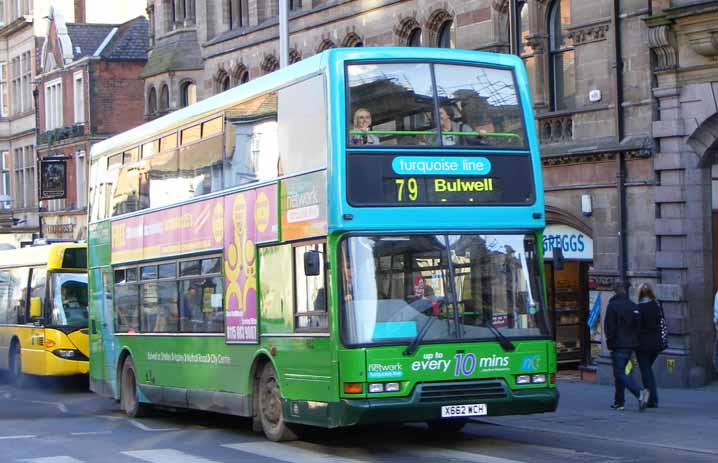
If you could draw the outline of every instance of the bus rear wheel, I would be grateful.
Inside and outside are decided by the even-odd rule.
[[[259,378],[258,393],[258,401],[259,409],[258,414],[263,431],[268,439],[275,442],[293,440],[297,439],[297,435],[284,420],[281,404],[281,397],[279,384],[276,373],[272,365],[268,363],[265,365]]]
[[[127,357],[123,364],[121,376],[120,401],[122,410],[131,418],[137,418],[148,415],[151,406],[140,402],[137,396],[137,391],[136,372],[134,364],[131,357]]]
[[[9,356],[9,371],[11,383],[18,387],[22,387],[24,385],[26,377],[22,370],[22,365],[21,348],[19,342],[15,341],[12,345]]]

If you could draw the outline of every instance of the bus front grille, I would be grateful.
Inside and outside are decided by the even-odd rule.
[[[420,396],[420,402],[427,403],[466,402],[506,398],[507,395],[502,381],[471,381],[469,382],[457,382],[425,383],[421,385]]]

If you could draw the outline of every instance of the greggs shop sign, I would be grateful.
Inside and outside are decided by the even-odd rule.
[[[547,226],[544,231],[543,238],[543,251],[545,260],[552,260],[553,256],[553,248],[562,247],[564,259],[589,260],[593,260],[593,239],[582,232],[566,225],[553,224]]]

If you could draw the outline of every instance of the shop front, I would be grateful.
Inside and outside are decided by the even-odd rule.
[[[598,335],[596,331],[599,324],[600,300],[597,292],[591,290],[589,282],[589,271],[593,261],[593,239],[585,233],[567,225],[559,224],[549,224],[544,231],[543,241],[544,261],[550,322],[556,344],[559,367],[568,368],[591,364],[592,351],[600,351],[600,341],[593,347]],[[563,262],[554,262],[554,248],[560,248],[564,258]]]

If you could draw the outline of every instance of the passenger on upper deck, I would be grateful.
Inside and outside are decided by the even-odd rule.
[[[353,119],[353,127],[350,136],[351,144],[355,145],[380,144],[380,140],[376,135],[368,133],[372,122],[372,117],[370,111],[365,108],[359,108],[354,112]],[[363,133],[354,133],[357,131],[365,132]]]

